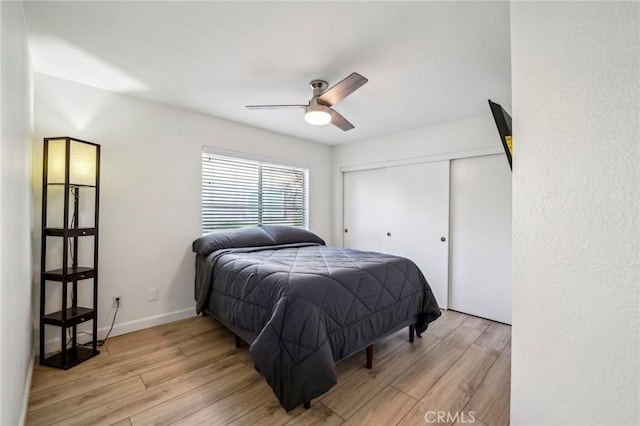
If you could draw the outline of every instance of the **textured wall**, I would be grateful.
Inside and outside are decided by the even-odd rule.
[[[640,3],[585,2],[539,3],[513,2],[512,7],[512,62],[515,163],[513,173],[513,344],[511,421],[513,425],[603,424],[640,425],[639,321],[640,246],[639,242],[640,188],[639,128],[640,106]]]
[[[30,235],[31,222],[30,147],[32,127],[32,75],[27,40],[27,32],[21,2],[2,2],[0,4],[1,26],[1,82],[0,188],[0,282],[0,425],[17,425],[24,414],[25,393],[28,389],[28,373],[32,360],[32,349]]]

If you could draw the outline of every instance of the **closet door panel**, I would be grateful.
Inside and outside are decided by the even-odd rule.
[[[387,252],[406,257],[414,261],[424,274],[440,306],[446,309],[448,304],[449,206],[449,161],[432,162],[392,167],[387,168],[387,232],[392,235],[387,236]]]
[[[451,285],[449,305],[451,309],[510,324],[511,316],[511,173],[504,155],[487,156],[453,160],[451,166]]]
[[[377,168],[343,173],[343,222],[344,226],[343,233],[343,247],[366,251],[385,252],[385,246],[386,208],[387,204],[386,195],[386,168]]]

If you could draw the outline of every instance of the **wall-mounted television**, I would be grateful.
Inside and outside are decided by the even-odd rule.
[[[511,169],[512,169],[512,120],[510,115],[504,110],[500,104],[488,100],[501,140],[504,149]]]

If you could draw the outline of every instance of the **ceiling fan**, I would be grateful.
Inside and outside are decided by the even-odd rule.
[[[369,80],[355,72],[350,75],[329,89],[327,90],[328,84],[326,81],[317,79],[310,82],[310,86],[313,91],[313,95],[308,104],[292,105],[248,105],[245,107],[252,110],[257,109],[272,109],[305,108],[305,119],[309,124],[318,125],[325,125],[330,123],[345,131],[351,130],[355,127],[339,113],[331,107],[341,101],[363,85]]]

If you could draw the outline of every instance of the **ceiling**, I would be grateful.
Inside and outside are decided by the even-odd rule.
[[[295,2],[39,2],[24,2],[34,71],[148,100],[172,105],[296,137],[333,145],[357,141],[488,113],[488,97],[510,109],[511,101],[510,44],[510,11],[508,2],[333,2],[317,1]],[[250,111],[244,108],[248,104],[302,104],[311,98],[310,79],[325,79],[331,86],[354,71],[368,78],[370,82],[334,107],[356,126],[354,130],[344,132],[333,126],[311,126],[304,121],[302,109]]]

